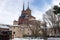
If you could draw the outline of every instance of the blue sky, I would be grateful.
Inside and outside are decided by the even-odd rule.
[[[26,9],[28,4],[28,0],[4,0],[0,0],[0,24],[13,24],[14,19],[15,20],[18,20],[18,18],[20,15],[22,10],[23,2],[24,1],[25,5],[25,9]],[[32,15],[36,17],[37,20],[42,20],[42,15],[53,6],[56,5],[58,5],[60,1],[60,0],[29,0],[29,4],[30,8],[32,11]]]

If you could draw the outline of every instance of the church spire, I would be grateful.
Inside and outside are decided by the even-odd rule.
[[[24,10],[24,0],[23,2],[23,12]]]
[[[29,5],[29,0],[28,1],[28,6],[26,10],[30,10]]]
[[[28,1],[28,10],[29,8],[29,0]]]

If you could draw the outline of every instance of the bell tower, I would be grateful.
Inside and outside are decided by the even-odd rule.
[[[25,7],[24,9],[25,5],[24,7],[24,1],[23,3],[23,10],[22,10],[20,18],[25,18]]]
[[[28,6],[26,10],[26,15],[31,15],[31,11],[29,7],[29,0],[28,2]]]
[[[29,23],[29,21],[28,23],[29,19],[34,19],[36,18],[31,15],[31,11],[29,7],[29,3],[28,1],[28,6],[26,10],[24,9],[25,5],[24,7],[24,1],[23,4],[23,9],[21,13],[21,15],[18,20],[18,25],[23,24]]]

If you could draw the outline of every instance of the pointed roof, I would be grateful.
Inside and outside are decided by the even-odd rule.
[[[28,2],[28,6],[26,10],[30,10],[29,5],[29,0]]]
[[[29,0],[28,2],[28,10],[29,8]]]
[[[23,2],[23,12],[24,10],[24,0]]]

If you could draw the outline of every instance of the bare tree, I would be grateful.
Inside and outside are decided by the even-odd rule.
[[[59,23],[59,18],[58,14],[60,14],[60,7],[57,5],[56,5],[53,7],[54,11],[53,11],[56,16],[57,14],[57,18],[58,20],[56,22],[58,31],[59,31],[60,31],[60,26],[59,25],[60,21]],[[58,32],[59,34],[60,32]]]
[[[32,33],[32,36],[35,37],[39,37],[43,36],[43,29],[41,27],[41,22],[36,20],[31,22],[30,21],[29,27]],[[41,35],[41,33],[42,33],[42,34]]]
[[[56,29],[57,30],[60,31],[58,30],[59,26],[58,23],[59,25],[59,20],[57,20],[58,18],[57,14],[60,13],[60,7],[56,6],[54,6],[54,7],[46,12],[43,16],[43,21],[45,21],[49,27],[53,27],[55,36],[57,33]]]
[[[30,29],[32,33],[32,36],[35,37],[41,37],[45,39],[43,40],[47,40],[47,29],[46,22],[43,22],[35,20],[36,21],[32,21],[29,25]],[[41,33],[42,31],[42,35]],[[39,34],[39,32],[40,32],[40,33]]]
[[[53,9],[51,9],[47,11],[46,14],[43,15],[43,19],[46,23],[47,21],[47,24],[51,27],[55,26],[54,23],[55,25],[56,17],[54,13],[53,14]]]

